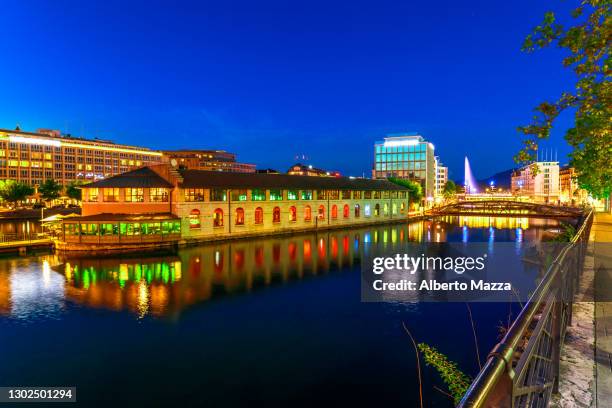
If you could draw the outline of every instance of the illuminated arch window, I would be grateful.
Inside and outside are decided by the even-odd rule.
[[[218,208],[214,210],[213,217],[213,226],[216,227],[221,227],[224,225],[223,222],[223,210],[219,208]]]
[[[291,206],[289,210],[289,220],[293,222],[297,220],[297,210],[295,206]]]
[[[344,218],[348,218],[349,217],[350,209],[348,204],[345,204],[343,208],[343,216]]]
[[[400,212],[403,213],[404,213],[405,209],[405,204],[403,201],[400,206]]]
[[[371,215],[371,206],[370,204],[366,204],[364,208],[364,213],[365,217],[370,217]]]
[[[377,203],[374,208],[374,216],[379,216],[380,214],[380,204]]]
[[[386,202],[383,207],[383,214],[386,216],[390,215],[389,214],[389,206]]]
[[[278,223],[281,221],[280,214],[280,208],[278,207],[274,207],[273,212],[273,223]]]
[[[312,211],[310,206],[306,206],[304,210],[304,220],[307,221],[311,221],[312,217]]]
[[[244,209],[240,207],[235,209],[235,224],[238,225],[244,225]]]
[[[318,219],[320,220],[324,220],[325,218],[325,207],[322,205],[320,205],[318,209]]]
[[[264,221],[263,210],[261,207],[257,207],[255,210],[255,224],[263,224]]]
[[[354,216],[355,218],[359,218],[360,216],[360,206],[359,204],[355,204],[354,209]]]
[[[331,211],[331,217],[332,219],[336,219],[338,216],[338,210],[337,205],[333,205]]]
[[[392,213],[393,215],[397,215],[398,212],[397,203],[393,203],[392,206]]]
[[[201,228],[201,224],[200,211],[197,209],[192,209],[189,215],[189,228],[192,229],[199,229]]]

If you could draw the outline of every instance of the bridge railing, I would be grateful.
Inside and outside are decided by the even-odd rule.
[[[589,212],[569,245],[562,250],[554,260],[535,291],[503,338],[491,351],[484,366],[465,394],[458,407],[547,407],[552,394],[558,392],[560,353],[567,327],[572,321],[572,303],[582,271],[593,215]]]

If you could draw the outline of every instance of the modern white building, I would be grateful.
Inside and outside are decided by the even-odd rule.
[[[529,197],[535,202],[544,203],[558,203],[560,197],[559,186],[559,162],[555,161],[539,161],[525,166],[517,170],[512,174],[511,181],[511,188],[514,195]]]
[[[435,194],[435,187],[436,173],[434,153],[434,145],[416,133],[405,133],[403,134],[392,134],[385,137],[383,141],[377,141],[375,144],[373,178],[378,179],[385,179],[389,177],[394,177],[406,179],[419,182],[423,188],[424,198],[432,201]]]

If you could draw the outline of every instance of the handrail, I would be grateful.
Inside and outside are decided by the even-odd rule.
[[[484,366],[469,388],[458,406],[459,408],[478,407],[511,407],[515,406],[513,393],[517,374],[512,367],[513,357],[517,350],[518,346],[523,340],[537,313],[541,311],[541,305],[552,293],[551,288],[562,266],[567,262],[566,258],[569,252],[588,237],[593,216],[592,209],[584,219],[578,231],[571,240],[570,244],[561,251],[552,263],[533,294],[523,308],[502,340],[491,351]],[[532,332],[532,336],[538,334]],[[582,258],[577,261],[582,262]]]

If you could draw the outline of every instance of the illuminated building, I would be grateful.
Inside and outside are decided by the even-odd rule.
[[[142,168],[83,186],[83,201],[82,216],[64,219],[62,239],[57,249],[93,251],[100,250],[154,248],[192,242],[303,231],[379,223],[405,219],[407,215],[408,198],[407,189],[385,180],[356,179],[340,177],[316,177],[250,173],[233,173],[172,168],[166,164]]]
[[[390,135],[375,143],[375,154],[374,161],[373,178],[378,179],[385,179],[389,177],[394,177],[412,180],[420,183],[423,188],[424,197],[427,199],[432,199],[435,193],[436,175],[434,152],[434,145],[426,140],[421,136],[417,134],[402,134],[400,135]]]
[[[444,167],[438,156],[435,156],[436,177],[435,182],[435,197],[439,197],[443,196],[444,188],[448,180],[448,167]]]
[[[576,179],[577,175],[574,168],[569,166],[563,166],[559,171],[559,187],[560,203],[567,205],[576,205],[586,203],[588,199],[588,194],[586,190],[580,189]]]
[[[51,130],[41,129],[36,132],[26,132],[19,130],[8,130],[0,129],[0,179],[6,179],[24,182],[33,185],[41,184],[45,179],[53,179],[64,185],[71,181],[77,180],[92,181],[115,175],[146,165],[157,163],[161,161],[161,153],[144,148],[118,144],[106,140],[80,138],[63,135],[58,130]]]
[[[340,172],[336,171],[329,171],[322,169],[313,167],[312,165],[305,165],[298,163],[289,168],[287,174],[291,175],[312,176],[335,177],[339,177],[341,176]]]
[[[540,161],[523,167],[512,173],[511,180],[511,185],[512,193],[519,196],[527,197],[535,202],[542,203],[557,203],[559,199],[559,164],[555,161]],[[534,173],[534,165],[539,169]]]
[[[236,161],[236,155],[222,150],[178,150],[174,151],[163,151],[163,161],[170,163],[173,167],[197,170],[234,172],[254,173],[256,169],[254,164],[241,163]]]

